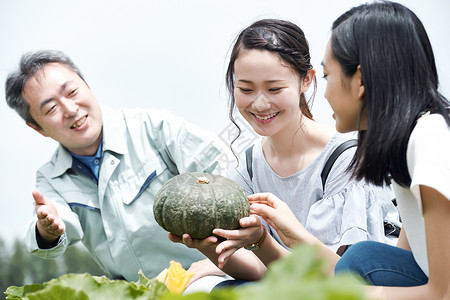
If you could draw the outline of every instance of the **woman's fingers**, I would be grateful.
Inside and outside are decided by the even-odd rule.
[[[261,221],[259,217],[255,215],[251,215],[248,217],[241,218],[239,222],[242,227],[245,228],[254,227],[258,227],[261,225]]]
[[[218,266],[221,270],[224,267],[228,260],[231,256],[232,255],[238,250],[234,248],[233,248],[222,252],[219,256],[218,259]]]
[[[250,204],[257,203],[264,204],[272,207],[281,201],[280,199],[273,194],[271,193],[258,193],[248,196],[248,201],[249,199]]]
[[[242,240],[230,239],[228,239],[218,244],[216,248],[216,253],[219,254],[220,254],[230,249],[236,249],[236,250],[242,247]]]
[[[269,219],[273,220],[274,219],[278,219],[276,218],[282,217],[282,213],[283,212],[278,209],[273,208],[264,204],[254,203],[256,204],[251,204],[250,209],[250,213],[262,217],[266,222]]]

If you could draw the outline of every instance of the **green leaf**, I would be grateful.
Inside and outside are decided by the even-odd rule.
[[[147,286],[150,285],[151,280],[144,275],[142,271],[143,270],[139,270],[138,274],[139,276],[139,278],[137,282],[137,285]]]
[[[10,298],[6,298],[8,299],[21,298],[24,294],[24,287],[13,286],[9,286],[11,287],[8,287],[5,293]]]
[[[194,293],[186,295],[170,293],[165,284],[155,279],[148,279],[143,273],[139,271],[139,280],[135,282],[128,282],[124,280],[111,280],[104,276],[99,277],[86,274],[67,274],[42,284],[28,285],[22,287],[10,286],[6,292],[8,300],[18,299],[35,300],[71,299],[80,300],[111,300],[115,299],[126,300],[247,300],[299,299],[306,300],[362,300],[365,296],[362,286],[364,282],[359,278],[350,274],[337,275],[333,278],[324,272],[325,263],[317,254],[319,248],[310,246],[301,246],[293,249],[292,254],[276,261],[269,265],[267,274],[261,282],[251,283],[233,289],[227,288],[215,290],[210,293]]]
[[[301,246],[297,248],[294,248],[292,254],[276,261],[269,265],[267,275],[259,282],[251,283],[236,289],[239,300],[249,300],[256,299],[261,300],[284,299],[321,300],[338,300],[342,299],[349,300],[357,300],[364,299],[364,293],[362,287],[363,281],[354,276],[346,275],[338,275],[335,277],[327,276],[324,270],[325,263],[317,254],[318,248],[311,246]]]
[[[277,284],[280,282],[286,282],[286,280],[296,282],[300,280],[317,280],[324,279],[326,276],[324,270],[324,261],[317,256],[318,248],[313,246],[302,246],[294,249],[292,254],[276,261],[269,265],[269,270],[263,280],[265,282],[271,284]],[[285,275],[289,273],[289,277]]]
[[[164,296],[161,300],[238,300],[238,294],[234,289],[223,288],[225,289],[215,290],[210,293],[200,292],[193,293],[185,295],[177,294],[168,294]]]
[[[49,281],[41,285],[26,285],[23,287],[9,287],[7,290],[8,299],[27,299],[32,300],[49,299],[74,299],[79,300],[96,299],[127,299],[146,300],[159,299],[168,292],[167,286],[155,279],[147,279],[143,274],[139,282],[128,282],[124,280],[111,280],[104,276],[99,277],[86,274],[66,274],[58,278]]]
[[[72,288],[58,285],[52,285],[45,288],[37,292],[28,294],[24,299],[31,300],[58,300],[62,299],[79,300],[88,300],[89,298],[84,291],[78,291]]]
[[[8,287],[5,293],[7,295],[6,299],[8,300],[13,299],[22,299],[23,296],[29,293],[32,293],[40,290],[44,288],[44,284],[29,284],[31,285],[26,285],[22,287],[12,286]]]

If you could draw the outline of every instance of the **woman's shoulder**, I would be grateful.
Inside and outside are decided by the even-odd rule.
[[[431,114],[427,113],[418,119],[416,125],[411,133],[411,135],[408,144],[408,153],[427,151],[425,152],[434,151],[440,151],[445,149],[450,150],[450,127],[443,116],[440,114]]]
[[[345,143],[349,141],[357,141],[357,132],[344,133],[346,134],[339,133],[334,136],[333,137],[325,149],[326,152],[323,157],[323,169],[325,169],[327,164],[333,161],[333,163],[325,182],[325,194],[328,196],[340,193],[345,190],[347,186],[355,184],[359,185],[365,189],[369,187],[365,182],[351,178],[351,172],[348,168],[356,150],[356,142],[349,143]]]
[[[420,181],[422,177],[433,178],[439,180],[439,177],[448,178],[448,172],[450,165],[450,156],[447,154],[450,153],[450,128],[443,116],[439,114],[428,114],[420,118],[411,134],[408,144],[407,153],[407,158],[408,170],[413,181],[415,182]]]
[[[411,134],[411,138],[434,137],[441,134],[444,135],[450,135],[450,127],[443,116],[440,114],[431,114],[427,112],[417,120],[416,125],[413,130]]]
[[[356,140],[357,142],[358,136],[357,132],[351,132],[347,133],[336,133],[329,141],[324,150],[325,156],[324,154],[325,159],[327,159],[331,156],[333,152],[337,151],[339,150],[336,150],[339,146],[344,145],[340,148],[344,150],[341,154],[344,157],[349,156],[346,154],[351,153],[351,157],[353,155],[354,151],[345,151],[352,148],[355,148],[356,144],[355,145]],[[355,142],[345,143],[349,141],[355,141]]]

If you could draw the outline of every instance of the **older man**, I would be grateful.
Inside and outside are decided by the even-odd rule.
[[[186,269],[193,262],[204,258],[198,251],[170,242],[166,232],[158,226],[153,217],[153,202],[155,194],[168,179],[182,172],[214,172],[225,167],[219,165],[219,158],[227,151],[225,145],[213,135],[185,122],[166,111],[146,109],[124,110],[113,110],[101,107],[78,69],[68,57],[59,51],[39,51],[22,55],[19,69],[8,76],[6,83],[6,98],[8,105],[16,110],[29,126],[45,137],[49,137],[60,143],[51,160],[37,171],[37,190],[33,192],[36,215],[30,223],[25,236],[26,245],[30,252],[40,257],[52,258],[60,255],[72,244],[81,240],[94,258],[110,277],[136,281],[140,268],[149,277],[155,276],[173,260],[180,262]]]

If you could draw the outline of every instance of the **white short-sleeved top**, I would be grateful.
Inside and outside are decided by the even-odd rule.
[[[412,180],[410,188],[405,188],[394,182],[393,185],[401,217],[412,252],[416,261],[425,274],[429,274],[426,244],[425,225],[422,210],[422,205],[420,193],[420,185],[428,186],[436,190],[450,201],[450,128],[441,114],[431,114],[420,118],[411,134],[408,144],[407,153],[407,162],[408,170]]]

